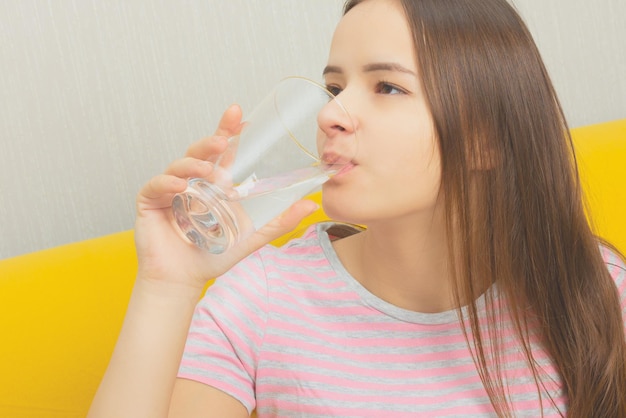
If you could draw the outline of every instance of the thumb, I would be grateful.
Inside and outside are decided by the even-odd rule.
[[[246,247],[250,253],[296,228],[304,218],[310,215],[320,208],[316,201],[306,200],[300,200],[295,203],[283,213],[258,230],[250,237],[246,241]]]

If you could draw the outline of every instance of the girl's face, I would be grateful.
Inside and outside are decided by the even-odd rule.
[[[371,225],[378,221],[424,215],[432,217],[434,211],[439,207],[440,157],[434,134],[432,118],[422,91],[411,33],[401,5],[396,0],[367,0],[354,8],[341,19],[333,38],[328,63],[324,71],[326,85],[347,108],[353,119],[358,142],[358,152],[353,165],[336,175],[323,185],[324,207],[328,215],[337,220]],[[323,130],[337,128],[330,121]]]

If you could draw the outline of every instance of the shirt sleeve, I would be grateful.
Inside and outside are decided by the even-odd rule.
[[[626,323],[626,265],[623,258],[606,247],[602,247],[602,255],[610,274],[615,282],[619,294],[622,310],[622,314],[625,325]]]
[[[262,260],[259,251],[239,263],[207,289],[206,294],[197,306],[192,321],[179,371],[178,377],[196,381],[212,386],[238,399],[251,413],[255,408],[255,386],[258,352],[263,340],[267,313],[267,282]]]

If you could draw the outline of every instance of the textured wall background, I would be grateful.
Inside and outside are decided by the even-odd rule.
[[[134,196],[141,185],[182,153],[190,142],[211,133],[223,109],[233,101],[249,110],[279,78],[293,73],[319,79],[334,26],[339,19],[342,0],[165,0],[137,1],[111,0],[104,2],[76,0],[0,0],[0,258],[132,228],[134,215]],[[626,117],[626,3],[622,0],[549,0],[516,0],[516,4],[530,25],[550,70],[572,126],[577,126]]]

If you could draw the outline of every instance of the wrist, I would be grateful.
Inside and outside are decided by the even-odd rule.
[[[137,276],[134,287],[134,293],[152,298],[175,301],[186,302],[191,302],[195,305],[204,292],[204,287],[197,284],[191,284],[177,281],[165,280],[158,278],[154,278],[150,276],[139,273]]]

